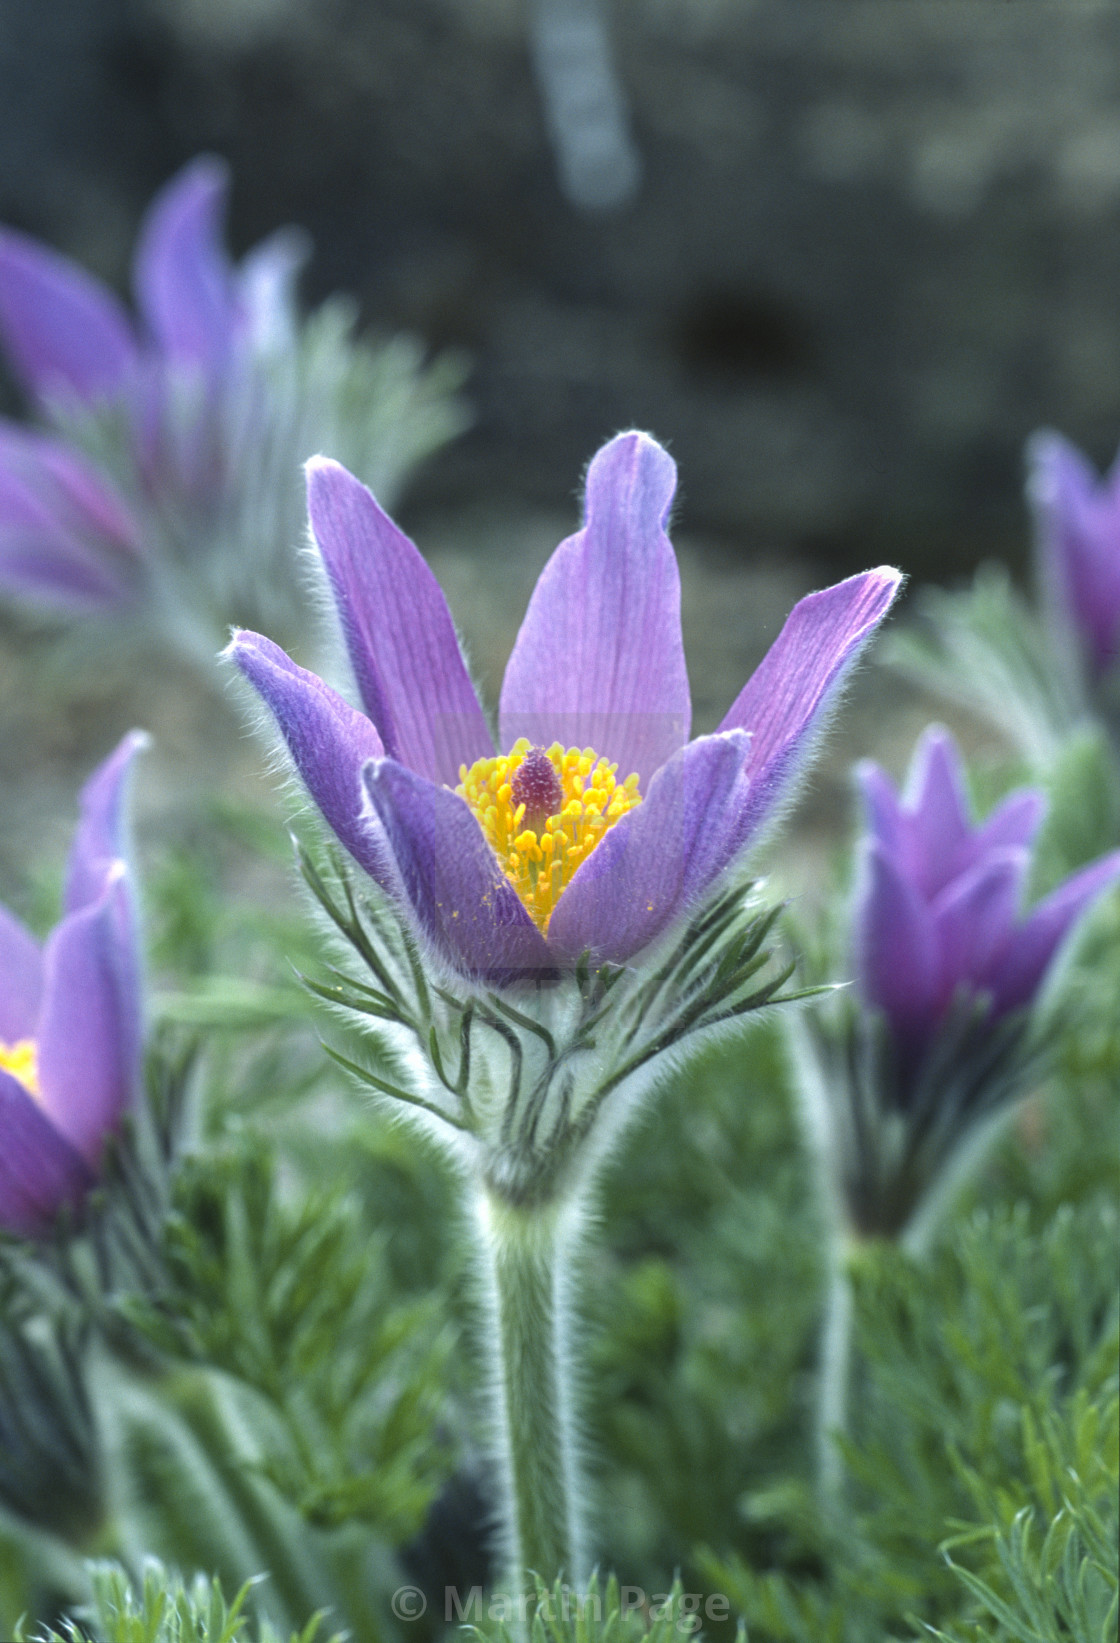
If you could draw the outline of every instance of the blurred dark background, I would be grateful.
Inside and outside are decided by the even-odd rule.
[[[687,527],[740,552],[763,545],[841,571],[889,557],[921,576],[949,578],[992,552],[1022,559],[1021,446],[1034,427],[1053,423],[1106,462],[1120,428],[1120,7],[1100,0],[603,0],[620,107],[643,172],[636,193],[611,209],[582,207],[564,193],[531,43],[544,15],[565,11],[560,0],[5,0],[0,3],[0,218],[49,240],[124,287],[135,224],[154,189],[200,149],[227,155],[235,172],[229,239],[237,252],[282,222],[304,223],[316,242],[305,295],[352,290],[369,326],[407,329],[470,354],[474,431],[430,462],[410,492],[407,521],[483,503],[566,509],[589,453],[619,426],[644,425],[670,444],[681,466]]]

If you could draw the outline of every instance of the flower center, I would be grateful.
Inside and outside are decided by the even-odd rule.
[[[20,1082],[32,1097],[38,1099],[40,1094],[38,1079],[37,1046],[35,1040],[27,1038],[8,1043],[0,1040],[0,1068],[10,1074]]]
[[[467,801],[509,878],[537,926],[545,932],[558,899],[578,869],[613,824],[641,801],[636,773],[616,783],[616,766],[589,749],[538,748],[521,738],[507,754],[478,760],[468,769],[462,765],[457,793]]]

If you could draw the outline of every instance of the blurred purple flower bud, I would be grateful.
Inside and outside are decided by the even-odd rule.
[[[914,758],[905,794],[900,797],[883,771],[869,762],[858,769],[868,820],[854,910],[855,972],[863,1001],[885,1014],[902,1068],[917,1070],[955,1003],[964,997],[980,1001],[990,1021],[1031,1005],[1066,934],[1093,900],[1120,876],[1120,850],[1080,870],[1024,915],[1022,904],[1034,838],[1046,808],[1042,792],[1028,788],[1013,792],[981,825],[971,822],[958,749],[947,732],[935,727],[925,734]]]
[[[1058,434],[1046,431],[1035,435],[1028,445],[1028,496],[1034,511],[1043,591],[1063,635],[1077,644],[1088,679],[1095,684],[1120,663],[1120,454],[1105,478],[1100,479],[1080,451]]]
[[[1046,803],[1042,792],[1028,787],[1012,793],[980,824],[970,816],[960,756],[950,734],[934,726],[921,739],[903,795],[879,767],[867,762],[857,769],[867,815],[852,915],[855,989],[838,989],[827,1003],[790,1024],[791,1039],[807,1128],[838,1223],[849,1234],[904,1239],[915,1252],[923,1246],[976,1138],[1027,1089],[1049,1041],[1033,1007],[1067,937],[1094,900],[1120,879],[1120,850],[1077,871],[1027,912],[1023,893]]]
[[[856,975],[864,1001],[884,1012],[904,1061],[917,1063],[953,1003],[962,993],[987,1000],[992,1019],[1031,1003],[1061,943],[1081,912],[1120,875],[1120,851],[1111,853],[1072,876],[1024,917],[1022,903],[1033,841],[1046,809],[1042,792],[1026,788],[1013,793],[979,826],[970,819],[959,752],[948,732],[934,727],[925,734],[916,754],[904,796],[900,797],[883,771],[869,762],[858,769],[868,817],[854,917]]]

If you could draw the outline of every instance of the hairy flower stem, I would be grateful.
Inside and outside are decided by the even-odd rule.
[[[534,1592],[534,1574],[550,1585],[559,1575],[576,1585],[583,1580],[580,1521],[582,1500],[573,1427],[571,1372],[569,1362],[570,1311],[568,1278],[575,1234],[575,1217],[564,1206],[550,1205],[519,1209],[484,1191],[477,1207],[492,1304],[493,1400],[494,1440],[505,1532],[503,1580],[513,1595]]]
[[[817,1402],[816,1440],[818,1493],[822,1510],[829,1516],[836,1514],[842,1505],[844,1466],[837,1438],[847,1432],[853,1320],[853,1295],[850,1266],[851,1250],[847,1238],[837,1233],[830,1251],[829,1279],[821,1341]]]

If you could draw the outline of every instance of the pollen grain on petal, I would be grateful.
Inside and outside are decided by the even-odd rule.
[[[480,760],[460,770],[461,783],[456,790],[473,811],[505,871],[537,926],[544,932],[558,900],[578,868],[614,824],[641,801],[637,774],[617,782],[617,768],[590,748],[534,747],[523,737],[508,753]]]

